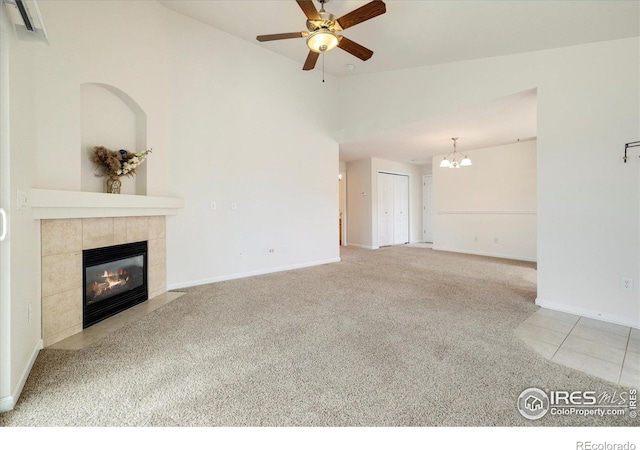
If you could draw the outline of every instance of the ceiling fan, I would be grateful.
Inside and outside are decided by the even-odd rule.
[[[307,18],[306,24],[308,31],[263,35],[259,35],[256,39],[261,42],[304,37],[310,50],[302,70],[310,70],[315,67],[319,54],[327,52],[338,47],[364,61],[368,60],[373,55],[372,51],[357,43],[336,33],[373,18],[386,12],[386,4],[380,0],[375,0],[338,18],[324,10],[324,5],[328,0],[318,0],[322,8],[318,11],[311,0],[296,0]]]

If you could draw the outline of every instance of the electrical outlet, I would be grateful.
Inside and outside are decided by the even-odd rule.
[[[233,210],[237,210],[238,208],[238,206],[236,202],[232,202],[231,205],[231,209]]]
[[[623,291],[633,291],[633,279],[625,277],[621,277],[620,284],[620,289]]]
[[[210,206],[213,211],[217,210],[217,206],[216,202],[211,202]]]
[[[268,251],[268,253],[272,254],[275,253],[275,249],[273,248],[269,248]]]
[[[499,238],[497,237],[494,238],[494,243],[498,244],[499,242]]]

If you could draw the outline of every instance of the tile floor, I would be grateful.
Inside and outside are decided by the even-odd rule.
[[[543,356],[552,361],[623,386],[640,388],[640,330],[628,327],[556,311],[541,308],[521,324],[516,330],[518,337]]]
[[[125,326],[138,320],[147,314],[184,295],[184,293],[176,292],[166,292],[122,312],[116,315],[102,321],[78,333],[47,347],[47,349],[74,350],[79,350],[87,347]]]

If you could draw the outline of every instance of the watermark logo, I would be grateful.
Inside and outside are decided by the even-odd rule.
[[[536,388],[528,388],[521,393],[518,399],[517,404],[518,410],[523,417],[532,420],[536,420],[545,416],[549,410],[550,403],[548,395],[543,390]]]
[[[530,420],[539,420],[548,413],[555,416],[566,416],[570,415],[587,416],[626,416],[632,419],[637,418],[637,389],[631,389],[627,391],[598,393],[594,391],[580,391],[554,390],[544,391],[538,388],[528,388],[521,393],[517,401],[517,408],[521,415]]]
[[[576,450],[636,450],[636,445],[630,442],[622,443],[603,442],[581,441],[576,441]]]

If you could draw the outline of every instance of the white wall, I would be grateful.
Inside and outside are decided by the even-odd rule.
[[[331,77],[324,84],[300,70],[294,62],[177,14],[153,2],[48,2],[41,7],[52,45],[36,51],[37,122],[45,125],[36,128],[38,173],[36,188],[80,190],[82,177],[79,155],[81,148],[81,86],[87,83],[103,83],[119,88],[133,98],[147,114],[147,145],[154,149],[147,161],[149,195],[169,194],[185,198],[186,207],[180,216],[168,220],[168,284],[173,287],[339,259],[334,230],[337,213],[337,145],[329,136],[334,125],[308,109],[307,92],[322,88],[331,99],[333,86]],[[266,248],[275,248],[274,254],[263,255]],[[231,211],[231,203],[237,203],[239,209]],[[212,211],[211,202],[216,202],[218,210]]]
[[[640,327],[639,207],[640,203],[638,160],[629,165],[620,162],[625,143],[637,140],[640,135],[640,112],[638,105],[640,94],[640,39],[631,38],[543,51],[366,75],[347,77],[340,82],[341,95],[350,98],[341,111],[344,141],[350,140],[474,104],[537,87],[538,103],[538,185],[537,189],[538,277],[538,304],[558,309]],[[620,276],[632,277],[635,281],[633,293],[620,291]],[[376,108],[370,108],[370,92],[385,92],[376,99]]]
[[[81,190],[81,130],[80,85],[89,82],[104,82],[118,85],[147,102],[147,106],[156,112],[154,118],[155,136],[165,132],[166,124],[161,119],[164,113],[165,71],[161,64],[153,64],[153,52],[149,53],[148,42],[140,44],[142,38],[146,41],[156,39],[157,23],[153,23],[154,11],[166,10],[155,3],[128,2],[116,4],[105,2],[40,2],[40,7],[50,34],[51,47],[42,43],[17,41],[12,25],[2,20],[3,49],[9,49],[9,61],[3,61],[3,70],[8,66],[8,79],[3,89],[9,88],[9,126],[3,130],[3,140],[8,139],[10,173],[8,199],[2,206],[9,206],[10,232],[3,255],[9,254],[9,268],[3,266],[3,291],[7,273],[9,281],[9,305],[2,304],[2,326],[9,334],[8,349],[5,341],[0,364],[0,409],[11,408],[16,401],[41,345],[40,255],[40,221],[32,219],[30,208],[18,210],[14,202],[18,190],[28,193],[31,188]],[[156,162],[155,177],[151,187],[158,192],[165,179],[161,155]],[[2,5],[3,16],[9,6]]]
[[[361,160],[348,162],[347,165],[347,238],[348,245],[360,246],[367,248],[372,248],[372,222],[373,218],[372,213],[372,197],[373,193],[372,170],[372,163],[371,158]]]
[[[465,152],[471,159],[474,165],[458,169],[442,169],[437,166],[445,154],[434,157],[433,185],[434,193],[434,249],[526,260],[536,261],[536,141],[529,141]]]
[[[29,210],[18,210],[14,201],[18,190],[27,191],[33,182],[34,174],[33,168],[35,151],[34,126],[35,93],[32,86],[35,74],[33,53],[39,44],[20,42],[16,40],[14,30],[5,17],[6,10],[1,6],[2,11],[0,20],[3,60],[2,88],[3,100],[8,100],[10,104],[1,106],[2,122],[2,206],[7,210],[9,218],[9,233],[2,245],[2,293],[0,309],[0,326],[2,330],[2,346],[0,368],[0,411],[11,407],[20,392],[41,344],[40,335],[40,311],[39,306],[40,274],[38,262],[39,254],[39,222],[32,220]],[[29,309],[31,305],[33,312],[29,322]],[[5,179],[7,167],[11,174]],[[8,259],[9,267],[4,266]]]
[[[0,411],[10,408],[14,402],[11,396],[11,348],[10,344],[11,328],[10,313],[11,309],[10,300],[11,296],[10,285],[10,258],[8,242],[1,241],[0,246]],[[9,56],[10,48],[9,41],[10,37],[8,20],[5,8],[0,8],[0,130],[6,130],[10,127],[9,88]],[[10,141],[8,132],[1,132],[0,137],[0,208],[10,211],[10,180],[9,161]]]
[[[346,162],[340,161],[339,164],[339,178],[338,183],[339,197],[338,201],[339,213],[339,219],[341,219],[339,231],[339,237],[342,236],[342,245],[345,246],[347,245],[347,229],[346,200],[346,186],[347,182],[346,177],[347,167]]]
[[[146,146],[153,148],[153,152],[142,167],[151,174],[146,181],[146,192],[151,195],[166,195],[167,164],[169,149],[167,145],[167,60],[166,56],[167,18],[174,14],[156,2],[55,1],[39,3],[51,45],[37,47],[34,61],[35,67],[36,117],[38,125],[34,130],[37,143],[37,176],[34,187],[80,191],[82,186],[81,142],[82,132],[82,85],[95,83],[113,86],[130,96],[147,115]],[[131,140],[127,135],[126,144]]]
[[[319,98],[335,98],[335,80],[328,76],[324,85],[290,60],[176,14],[155,2],[56,1],[40,3],[51,46],[10,40],[11,150],[11,199],[18,189],[42,188],[78,191],[82,189],[82,86],[91,83],[114,86],[130,96],[146,115],[146,145],[154,150],[146,162],[146,192],[151,195],[172,195],[185,198],[186,206],[182,214],[167,221],[168,282],[172,287],[340,260],[336,236],[338,148],[331,136],[333,116],[315,114],[308,102],[308,92],[325,90]],[[11,246],[10,269],[11,305],[1,304],[0,312],[10,311],[10,319],[2,318],[2,324],[10,322],[9,356],[2,353],[0,393],[3,406],[15,400],[40,344],[40,297],[39,222],[27,211],[11,211],[11,241],[2,247]],[[28,305],[33,307],[32,321],[27,323]],[[275,248],[274,254],[262,254],[265,248]],[[8,348],[3,333],[0,348]],[[211,211],[211,201],[217,202],[218,210]],[[238,210],[231,210],[230,203],[237,202]],[[5,381],[4,371],[10,372],[10,380]],[[129,130],[125,139],[130,144]]]
[[[81,190],[85,192],[105,192],[105,177],[95,175],[101,173],[95,167],[91,160],[92,150],[94,146],[103,146],[112,150],[126,149],[135,152],[142,150],[136,147],[137,135],[137,119],[135,113],[121,100],[103,87],[93,84],[83,84],[81,88]],[[121,194],[136,194],[135,178],[129,177],[122,177]]]
[[[308,102],[308,93],[318,91],[318,111],[323,111],[322,98],[333,98],[334,80],[330,78],[324,83],[302,71],[295,62],[179,15],[170,16],[171,37],[168,47],[168,81],[170,170],[169,189],[171,193],[185,198],[186,207],[179,215],[168,219],[168,281],[170,287],[183,286],[288,268],[339,260],[339,248],[337,236],[338,198],[337,175],[339,168],[337,143],[329,136],[334,126],[331,115],[315,114]],[[211,202],[216,202],[216,211],[211,209]],[[264,253],[272,247],[274,253]]]

